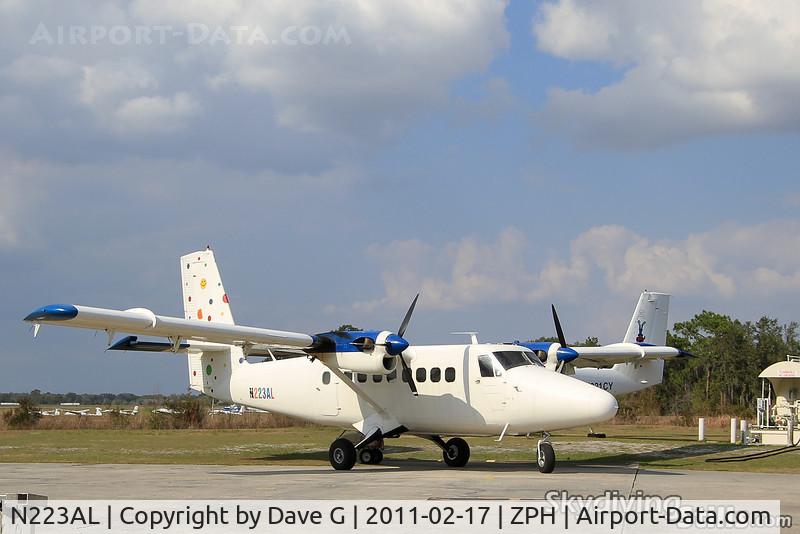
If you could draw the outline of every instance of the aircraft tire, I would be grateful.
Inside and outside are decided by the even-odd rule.
[[[352,469],[356,462],[357,456],[355,447],[350,440],[343,438],[339,438],[332,443],[329,450],[329,460],[332,467],[336,470],[348,470]]]
[[[470,450],[466,441],[461,438],[452,438],[445,443],[445,447],[443,451],[443,459],[446,464],[451,467],[464,467],[468,462],[470,455]]]
[[[537,463],[540,473],[552,473],[554,469],[556,460],[554,451],[551,444],[546,442],[540,444],[541,455],[537,453]]]
[[[359,461],[364,464],[374,465],[382,463],[383,458],[383,454],[381,450],[376,448],[365,448],[358,452]]]

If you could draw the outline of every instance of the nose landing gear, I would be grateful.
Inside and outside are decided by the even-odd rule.
[[[443,454],[443,459],[446,464],[451,467],[464,467],[468,462],[470,455],[470,450],[466,441],[461,438],[453,438],[444,443]]]
[[[470,459],[470,447],[464,439],[456,437],[451,439],[446,442],[438,435],[427,435],[422,436],[436,444],[442,450],[443,460],[448,467],[464,467]]]
[[[550,442],[550,434],[544,431],[542,439],[537,442],[537,465],[541,473],[549,473],[553,472],[555,465],[555,454],[552,446]]]

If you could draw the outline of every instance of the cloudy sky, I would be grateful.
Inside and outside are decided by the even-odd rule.
[[[418,344],[455,342],[450,331],[479,329],[483,340],[511,340],[553,334],[548,305],[555,302],[570,340],[596,334],[602,342],[619,341],[642,288],[672,293],[671,321],[679,321],[707,308],[750,320],[767,314],[786,322],[798,319],[800,292],[800,5],[794,0],[679,0],[659,3],[619,0],[360,2],[210,0],[193,2],[0,0],[0,390],[181,392],[187,383],[183,357],[104,352],[106,336],[80,330],[45,328],[35,342],[21,318],[40,304],[64,302],[119,308],[146,306],[163,315],[181,315],[178,256],[212,244],[238,323],[314,333],[346,323],[395,329],[415,292],[423,292],[407,337]]]

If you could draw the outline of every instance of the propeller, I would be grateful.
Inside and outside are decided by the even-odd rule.
[[[402,366],[403,380],[408,383],[413,395],[418,396],[417,388],[413,379],[410,367],[406,361],[403,353],[409,346],[409,342],[403,337],[408,327],[412,315],[419,297],[419,292],[413,300],[402,321],[397,333],[389,333],[381,343],[369,337],[361,337],[353,341],[352,344],[364,352],[372,352],[377,345],[383,346],[387,355],[399,357]]]
[[[416,304],[419,297],[419,292],[413,300],[404,318],[398,331],[398,335],[402,337],[404,335],[409,323]]]
[[[403,371],[402,371],[404,379],[408,384],[414,396],[418,396],[417,388],[412,376],[411,370],[403,355],[403,351],[410,345],[403,337],[407,328],[419,296],[419,292],[413,300],[401,324],[397,334],[392,334],[387,337],[386,342],[386,349],[387,353],[399,356]]]
[[[559,342],[562,347],[566,347],[567,343],[563,331],[555,306],[551,304],[552,313],[556,331]]]
[[[552,313],[555,327],[560,346],[556,351],[558,363],[567,363],[577,358],[579,355],[576,351],[568,346],[555,306],[551,304]]]

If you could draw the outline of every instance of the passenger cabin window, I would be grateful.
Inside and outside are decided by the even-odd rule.
[[[322,382],[325,386],[326,385],[330,384],[331,378],[331,373],[327,371],[322,374]]]
[[[441,378],[441,369],[437,367],[435,367],[430,370],[430,378],[431,382],[440,382]]]
[[[416,382],[425,382],[426,378],[427,372],[425,368],[418,368],[416,371]]]
[[[349,379],[352,380],[353,376],[353,373],[350,371],[344,371],[345,376]]]
[[[373,375],[373,382],[376,383],[381,383],[383,379],[383,375]]]
[[[411,370],[409,369],[410,370],[403,369],[401,374],[403,382],[408,383],[410,382],[411,374]]]
[[[519,351],[499,351],[494,353],[495,357],[505,370],[508,370],[516,367],[528,365],[533,365],[532,359],[536,357],[531,353],[527,357],[525,352]]]
[[[363,383],[367,382],[367,376],[366,374],[358,373],[357,376],[357,381],[361,383]]]
[[[387,375],[387,382],[392,382],[396,380],[397,376],[397,371],[396,369]]]
[[[456,373],[455,368],[451,367],[449,367],[445,369],[445,378],[446,382],[454,382],[456,377]]]

